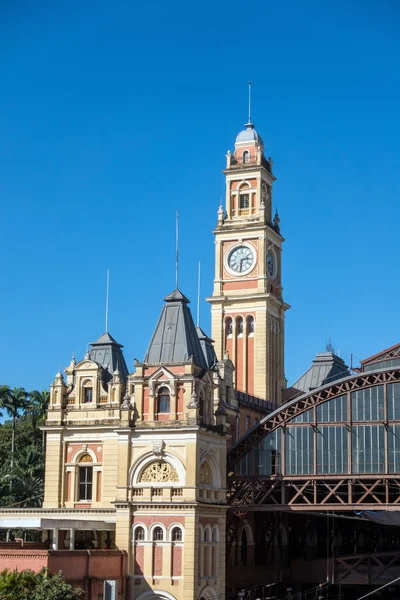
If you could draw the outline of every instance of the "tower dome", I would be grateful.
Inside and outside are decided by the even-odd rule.
[[[236,142],[235,145],[240,144],[248,144],[253,142],[258,145],[264,150],[264,144],[261,136],[256,131],[253,123],[250,121],[245,125],[246,129],[240,131],[236,138]]]

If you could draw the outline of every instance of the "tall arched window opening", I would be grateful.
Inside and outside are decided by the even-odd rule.
[[[250,163],[250,154],[247,150],[243,152],[243,164],[245,164]]]
[[[226,337],[232,336],[233,330],[233,323],[232,318],[227,318],[225,322],[225,331]]]
[[[254,318],[251,316],[247,318],[247,334],[250,335],[254,334]]]
[[[134,532],[134,540],[137,541],[144,541],[145,539],[145,532],[143,527],[137,527]]]
[[[158,396],[158,408],[157,412],[160,413],[169,413],[170,411],[170,393],[168,388],[164,386],[159,389]]]
[[[172,530],[171,535],[171,541],[174,542],[181,542],[183,537],[182,534],[182,530],[178,527],[176,527]]]
[[[243,322],[243,318],[239,317],[237,320],[237,336],[243,336],[244,325]]]
[[[86,403],[91,403],[93,400],[93,388],[91,383],[87,383],[89,384],[84,385],[83,390],[83,402]]]
[[[163,541],[164,537],[164,535],[163,531],[161,527],[156,527],[153,532],[153,541]]]
[[[92,501],[93,485],[93,466],[88,466],[87,463],[91,463],[92,461],[91,457],[87,453],[81,457],[79,464],[79,501]]]

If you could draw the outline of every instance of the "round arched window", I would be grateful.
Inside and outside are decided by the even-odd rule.
[[[163,529],[160,527],[156,527],[153,532],[153,540],[156,541],[162,541],[164,537]]]
[[[159,389],[158,394],[158,413],[169,413],[170,411],[170,394],[169,389],[165,386],[163,386]]]
[[[243,335],[243,320],[241,317],[237,319],[237,334],[238,336]]]
[[[134,532],[134,540],[137,541],[143,541],[145,538],[145,532],[143,527],[137,527]]]
[[[178,542],[182,541],[182,530],[178,527],[174,527],[171,533],[171,540],[174,542]]]

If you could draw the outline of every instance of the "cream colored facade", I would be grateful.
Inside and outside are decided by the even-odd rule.
[[[225,589],[226,459],[229,428],[226,422],[226,390],[232,387],[233,365],[228,358],[212,368],[196,365],[191,357],[186,361],[158,364],[136,363],[136,371],[124,377],[117,367],[112,373],[88,354],[77,364],[74,358],[65,370],[66,378],[58,372],[51,387],[50,403],[46,425],[47,442],[44,510],[67,511],[69,517],[68,534],[62,538],[65,547],[76,548],[82,514],[90,516],[84,528],[89,529],[91,519],[95,527],[107,530],[107,534],[96,531],[96,541],[112,540],[112,547],[127,551],[128,598],[192,599],[224,597]],[[61,546],[58,529],[53,532],[53,547]],[[107,510],[112,511],[105,523],[98,525]],[[238,409],[232,396],[229,407],[232,412]],[[90,489],[84,484],[90,469]],[[168,408],[160,405],[168,397]]]

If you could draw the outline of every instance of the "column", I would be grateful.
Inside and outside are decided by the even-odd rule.
[[[52,536],[51,549],[54,550],[58,550],[58,541],[59,529],[54,527]]]
[[[70,534],[69,543],[69,550],[74,550],[75,540],[75,530],[71,528],[72,529],[69,529]]]
[[[236,328],[237,330],[236,323],[236,317],[234,313],[232,316],[232,357],[230,357],[231,360],[235,366],[237,365],[236,354],[237,345]],[[236,388],[237,384],[236,369],[233,373],[233,380]]]

